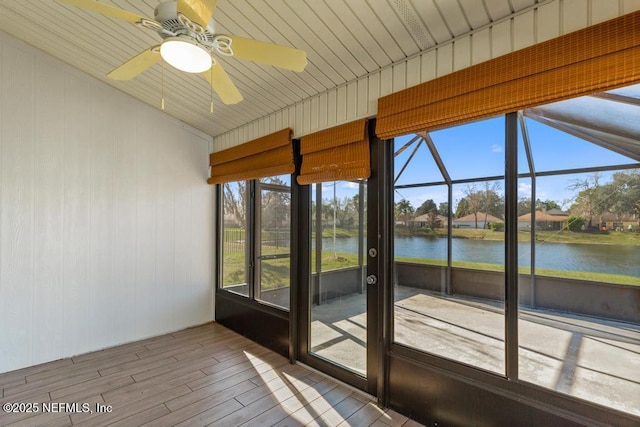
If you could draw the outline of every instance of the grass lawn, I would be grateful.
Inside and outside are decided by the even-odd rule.
[[[634,276],[589,272],[543,269],[536,270],[537,275],[607,283],[640,286],[640,277]],[[287,286],[291,283],[289,274],[290,264],[290,258],[263,260],[261,264],[262,272],[262,289],[264,290]],[[225,252],[223,264],[223,284],[229,286],[246,282],[244,250],[234,252]],[[322,258],[322,271],[328,271],[343,268],[358,266],[358,258],[356,254],[342,253],[335,254],[331,251],[324,251]],[[453,267],[503,272],[505,265],[475,262],[459,261],[453,261]],[[395,261],[422,264],[446,266],[446,260],[396,257]],[[315,251],[311,253],[311,270],[315,272]],[[530,272],[529,267],[521,267],[519,271],[522,275]]]
[[[245,229],[239,228],[225,228],[224,231],[225,237],[225,241],[241,241],[245,240]],[[335,230],[336,237],[340,238],[357,237],[359,232],[358,228],[343,228],[337,227]],[[262,230],[262,236],[263,240],[269,240],[275,238],[275,232],[268,230]],[[323,238],[332,238],[334,234],[334,229],[330,227],[328,228],[324,228],[322,234]],[[282,236],[288,236],[285,232],[285,230],[281,230]],[[315,231],[312,231],[311,238],[315,238]]]
[[[640,246],[640,233],[630,232],[573,232],[566,230],[562,231],[537,231],[536,242],[588,244],[627,245]],[[245,229],[225,229],[225,244],[223,274],[223,283],[228,286],[245,283]],[[640,286],[640,277],[633,276],[588,272],[542,269],[536,269],[536,275],[618,284]],[[290,258],[263,260],[261,264],[262,286],[263,290],[289,286]],[[322,262],[322,270],[327,271],[359,265],[357,255],[348,253],[335,253],[331,251],[323,251]],[[481,229],[459,229],[453,228],[453,237],[463,239],[504,241],[504,232]],[[406,236],[424,236],[446,238],[447,229],[406,229],[400,228],[396,234]],[[473,262],[453,261],[454,267],[494,271],[504,271],[504,265]],[[446,260],[438,260],[414,258],[396,258],[396,261],[435,265],[446,265]],[[358,229],[350,229],[336,228],[336,238],[358,237]],[[269,254],[287,253],[290,249],[281,247],[277,248],[264,245],[262,253]],[[518,234],[518,241],[523,242],[531,242],[531,232],[522,229]],[[333,228],[324,228],[323,238],[333,237]],[[315,251],[311,253],[311,271],[315,271]],[[262,236],[266,240],[275,237],[268,232]],[[530,269],[522,267],[519,272],[525,275]]]
[[[635,245],[640,246],[640,233],[634,232],[620,232],[616,231],[604,232],[574,232],[566,230],[562,231],[540,231],[536,232],[536,242],[543,242],[566,243],[594,244],[627,245]],[[530,232],[519,232],[518,237],[520,241],[530,241]],[[523,236],[528,234],[528,238]]]
[[[274,289],[282,287],[288,287],[290,284],[290,258],[281,258],[277,259],[262,260],[261,267],[262,290]],[[244,257],[244,253],[234,253],[232,254],[225,254],[223,261],[223,287],[231,286],[246,283],[246,270]]]

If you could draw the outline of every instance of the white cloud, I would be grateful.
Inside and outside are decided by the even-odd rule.
[[[531,189],[532,187],[530,183],[522,182],[521,181],[518,185],[518,195],[524,197],[531,197]]]
[[[342,187],[345,188],[353,189],[357,189],[359,188],[359,184],[355,182],[347,181],[346,181],[342,183]]]
[[[501,153],[503,151],[502,147],[497,144],[493,144],[491,148],[491,151],[494,153]]]

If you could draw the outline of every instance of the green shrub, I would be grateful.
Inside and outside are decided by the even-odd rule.
[[[504,222],[491,222],[489,225],[491,230],[496,231],[504,231]]]
[[[571,231],[581,231],[584,225],[585,221],[583,217],[579,216],[572,215],[567,219],[568,229]]]

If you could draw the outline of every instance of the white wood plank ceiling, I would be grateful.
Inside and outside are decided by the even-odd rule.
[[[163,95],[166,113],[214,137],[294,104],[332,89],[478,29],[548,1],[544,0],[219,0],[214,15],[217,32],[252,38],[306,50],[309,62],[304,72],[297,73],[233,58],[219,58],[245,99],[238,104],[227,106],[221,103],[202,77],[180,72],[167,65],[158,64],[131,81],[114,81],[107,78],[107,73],[137,53],[161,41],[155,32],[51,0],[0,0],[0,29],[105,82],[157,108]],[[151,17],[160,0],[101,0],[106,4]],[[214,113],[209,112],[210,99],[213,95]]]

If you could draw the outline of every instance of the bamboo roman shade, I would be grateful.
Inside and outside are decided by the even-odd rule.
[[[287,128],[277,132],[226,150],[210,154],[211,176],[207,181],[211,185],[225,182],[256,179],[271,176],[293,173],[295,169],[294,165],[292,145],[291,141],[293,129]]]
[[[640,81],[640,11],[638,11],[490,60],[387,96],[379,99],[376,133],[379,138],[389,138],[409,133],[440,128],[578,96],[600,92]]]
[[[321,182],[367,178],[371,175],[369,141],[367,129],[367,119],[353,122],[318,132],[301,138],[300,142],[302,159],[302,163],[300,173],[297,179],[298,183],[302,185]]]

